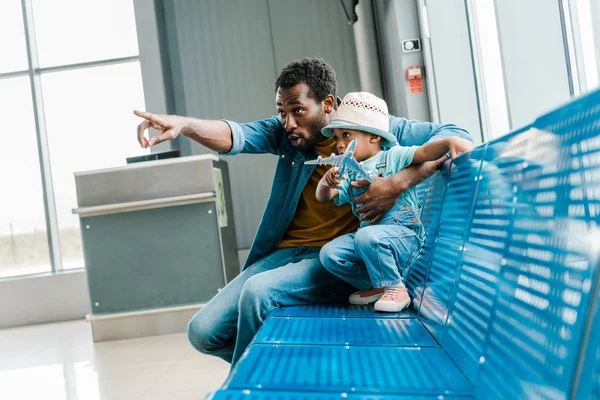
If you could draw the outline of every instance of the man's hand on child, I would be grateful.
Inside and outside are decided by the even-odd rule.
[[[337,167],[331,167],[325,174],[323,178],[323,183],[327,185],[328,187],[332,189],[336,189],[341,183],[341,181],[339,177],[339,168]]]
[[[366,180],[350,183],[353,187],[357,188],[369,186],[368,191],[361,195],[354,198],[355,204],[363,204],[355,209],[359,213],[364,213],[359,220],[363,221],[367,220],[371,224],[378,222],[395,204],[400,194],[398,189],[398,185],[394,185],[393,179],[378,177],[371,177],[375,182],[371,184]]]

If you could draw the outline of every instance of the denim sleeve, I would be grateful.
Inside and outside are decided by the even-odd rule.
[[[273,117],[268,119],[247,123],[239,123],[227,120],[223,120],[231,127],[233,145],[229,152],[220,154],[226,156],[240,154],[238,153],[259,154],[266,153],[277,154],[284,134],[283,128],[277,117]]]
[[[430,141],[453,136],[457,136],[472,142],[472,138],[469,132],[452,124],[441,125],[427,122],[423,122],[390,116],[390,132],[396,136],[401,146],[420,146]]]

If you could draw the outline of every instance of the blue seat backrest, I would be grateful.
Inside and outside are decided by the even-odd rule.
[[[440,213],[446,182],[445,176],[448,174],[444,171],[437,173],[420,185],[427,185],[427,190],[420,190],[420,202],[423,206],[421,212],[421,219],[424,229],[424,241],[420,257],[410,269],[406,278],[406,285],[412,299],[413,308],[418,312],[425,287],[425,283],[427,279],[427,275],[433,251],[434,242],[437,234]]]
[[[416,188],[417,197],[418,201],[421,206],[421,211],[423,210],[423,206],[425,203],[427,191],[430,181],[430,179],[427,179],[417,185]]]
[[[424,250],[423,270],[426,278],[418,316],[476,387],[477,398],[570,398],[582,387],[576,384],[590,379],[576,379],[582,371],[598,370],[598,351],[586,354],[584,345],[595,346],[592,328],[598,337],[598,323],[592,327],[590,312],[597,309],[600,200],[600,91],[539,119],[532,125],[477,148],[472,153],[454,160],[443,193],[443,204],[436,227],[437,235]],[[593,384],[586,389],[591,393],[598,388]]]
[[[423,254],[429,261],[427,268],[427,282],[424,289],[418,312],[419,318],[438,341],[442,343],[450,305],[453,300],[457,275],[461,261],[465,230],[468,226],[473,209],[473,200],[477,186],[477,182],[481,160],[482,149],[478,148],[452,163],[450,170],[447,174],[440,199],[442,206],[438,214],[437,228],[430,248],[425,248]]]

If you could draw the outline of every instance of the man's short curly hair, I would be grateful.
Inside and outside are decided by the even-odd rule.
[[[335,100],[337,97],[337,83],[335,71],[331,66],[322,59],[314,57],[309,57],[298,60],[295,60],[289,63],[281,72],[275,83],[275,88],[276,92],[280,88],[289,88],[301,83],[305,83],[309,88],[309,96],[318,102],[322,102],[329,95],[333,95]]]

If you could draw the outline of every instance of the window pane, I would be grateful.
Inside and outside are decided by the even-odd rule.
[[[597,88],[599,83],[597,54],[600,54],[594,40],[592,13],[591,5],[589,0],[581,0],[576,3],[577,7],[578,24],[579,28],[582,55],[583,59],[583,67],[585,75],[585,90],[590,91]]]
[[[480,89],[480,95],[485,97],[484,102],[486,107],[481,110],[486,113],[487,128],[486,131],[487,140],[506,134],[510,131],[502,65],[496,20],[496,15],[494,5],[494,0],[480,0],[474,1],[476,17],[475,20],[476,35],[478,35],[478,40],[479,48],[476,50],[479,55],[482,68],[483,79],[480,78],[484,87]]]
[[[25,34],[22,15],[21,0],[1,0],[0,5],[0,73],[24,70],[28,69],[28,65],[26,49]]]
[[[114,0],[92,1],[70,0],[34,0],[34,17],[40,65],[44,67],[137,55],[138,51],[135,20],[132,0]]]
[[[0,185],[2,189],[0,197],[0,277],[20,275],[50,271],[50,264],[41,178],[30,87],[28,77],[0,79],[0,119],[2,120],[3,142],[0,148]]]
[[[112,167],[126,164],[126,157],[147,154],[149,150],[141,149],[136,138],[136,129],[139,119],[133,115],[132,109],[145,109],[139,61],[129,63],[42,74],[42,83],[52,172],[60,234],[60,241],[64,269],[83,267],[83,260],[78,216],[72,214],[72,208],[77,207],[75,185],[73,173],[79,171]]]

